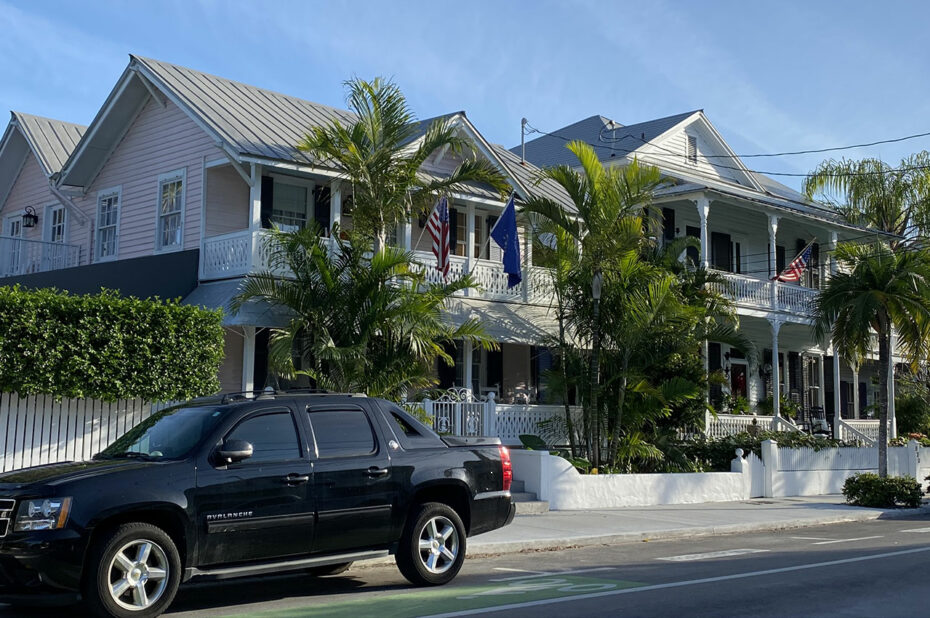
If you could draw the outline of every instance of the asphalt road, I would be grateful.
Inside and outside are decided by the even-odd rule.
[[[442,588],[411,588],[393,566],[361,566],[336,577],[316,578],[304,575],[285,575],[183,587],[167,617],[258,616],[271,618],[373,616],[377,617],[494,615],[499,616],[687,616],[929,616],[926,566],[930,561],[930,515],[911,518],[840,524],[782,531],[524,553],[490,557],[470,556],[456,581]],[[78,614],[64,610],[22,612],[0,607],[0,616],[46,617]]]

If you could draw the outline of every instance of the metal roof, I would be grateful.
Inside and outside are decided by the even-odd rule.
[[[527,161],[521,162],[520,157],[499,144],[490,144],[494,151],[514,177],[531,191],[540,197],[547,198],[560,204],[570,212],[575,212],[575,206],[566,190],[558,183],[550,179],[539,177],[541,169]]]
[[[176,97],[181,105],[197,116],[216,137],[220,138],[240,154],[285,161],[312,164],[320,163],[295,147],[310,127],[325,125],[335,120],[345,123],[352,123],[355,117],[351,112],[312,102],[160,61],[133,55],[130,59],[143,70],[145,76]]]
[[[625,126],[600,115],[592,116],[525,143],[526,159],[541,167],[550,167],[565,164],[573,167],[577,165],[576,156],[565,147],[570,141],[580,140],[592,145],[601,160],[609,160],[616,157],[622,157],[642,146],[647,142],[659,136],[698,111],[698,110]],[[519,157],[521,153],[521,147],[517,146],[509,150]]]
[[[49,177],[59,172],[86,130],[86,126],[13,111],[12,118],[28,142],[45,174]]]

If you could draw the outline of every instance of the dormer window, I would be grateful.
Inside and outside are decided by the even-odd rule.
[[[697,137],[688,135],[687,138],[687,149],[686,156],[687,162],[693,165],[697,165],[697,156],[698,152],[697,143]]]

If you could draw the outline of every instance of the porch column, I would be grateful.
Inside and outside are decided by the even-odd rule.
[[[841,397],[840,362],[839,355],[835,347],[833,349],[833,372],[834,394],[834,407],[835,413],[833,426],[835,439],[840,439],[840,423],[838,419],[842,419],[841,402]]]
[[[401,226],[402,230],[402,237],[403,247],[405,251],[410,251],[412,248],[412,226],[411,222],[408,218]]]
[[[768,215],[769,251],[769,280],[778,275],[777,270],[777,246],[776,242],[779,217],[776,215]],[[773,308],[777,305],[777,285],[775,281],[770,281],[771,297],[771,302]]]
[[[857,367],[852,367],[853,381],[853,416],[856,420],[861,418],[860,412],[859,391],[859,375]]]
[[[896,336],[892,327],[890,335],[889,352],[888,385],[887,389],[889,432],[891,440],[897,437],[897,429],[895,413],[895,404],[894,399],[895,395],[894,372],[894,353]]]
[[[242,379],[241,383],[243,391],[250,391],[254,390],[254,375],[255,361],[256,339],[256,328],[252,326],[243,326],[243,332],[244,340],[243,344],[242,373]]]
[[[778,337],[782,322],[778,320],[769,319],[772,331],[773,342],[772,345],[772,369],[773,387],[772,391],[773,395],[773,414],[776,418],[780,416],[780,379],[779,356]]]
[[[331,194],[330,207],[330,216],[331,226],[340,225],[341,227],[342,201],[341,182],[337,180],[333,180],[330,185]]]
[[[464,365],[463,370],[464,387],[470,390],[472,389],[473,374],[472,372],[473,366],[472,360],[474,351],[472,342],[468,340],[463,340],[463,361]],[[473,392],[473,396],[477,398],[479,394]]]
[[[831,276],[837,273],[838,268],[836,259],[831,252],[830,267],[830,272]],[[838,235],[836,231],[831,231],[831,246],[835,251],[838,241]]]
[[[823,409],[825,415],[825,367],[824,369],[825,356],[821,353],[818,358],[818,381],[819,385],[818,398],[818,405]]]
[[[466,207],[466,236],[467,240],[466,253],[466,259],[465,266],[468,273],[473,272],[474,263],[477,257],[474,253],[475,235],[475,209],[474,204],[468,203]],[[475,292],[471,289],[465,289],[465,296],[473,295]]]
[[[707,224],[707,220],[709,215],[710,201],[706,196],[702,196],[695,201],[700,219],[701,264],[703,268],[708,269],[710,264],[709,259],[710,254],[708,229]]]
[[[261,187],[262,165],[252,163],[251,167],[249,197],[249,229],[253,231],[260,230],[262,226],[261,221]]]

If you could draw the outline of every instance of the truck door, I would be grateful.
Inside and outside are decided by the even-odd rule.
[[[313,553],[321,553],[373,547],[392,542],[392,511],[396,490],[389,455],[378,435],[366,409],[359,405],[348,403],[344,405],[325,404],[309,406],[306,412],[315,445],[315,458],[313,462],[313,496],[317,504],[318,518],[313,547]]]
[[[198,470],[198,485],[194,499],[201,539],[198,563],[204,565],[265,559],[309,553],[313,535],[314,507],[309,495],[311,468],[306,449],[302,448],[293,414],[290,409],[280,407],[257,411],[241,419],[222,439],[245,440],[254,446],[252,456],[238,463],[223,465],[217,462]]]

